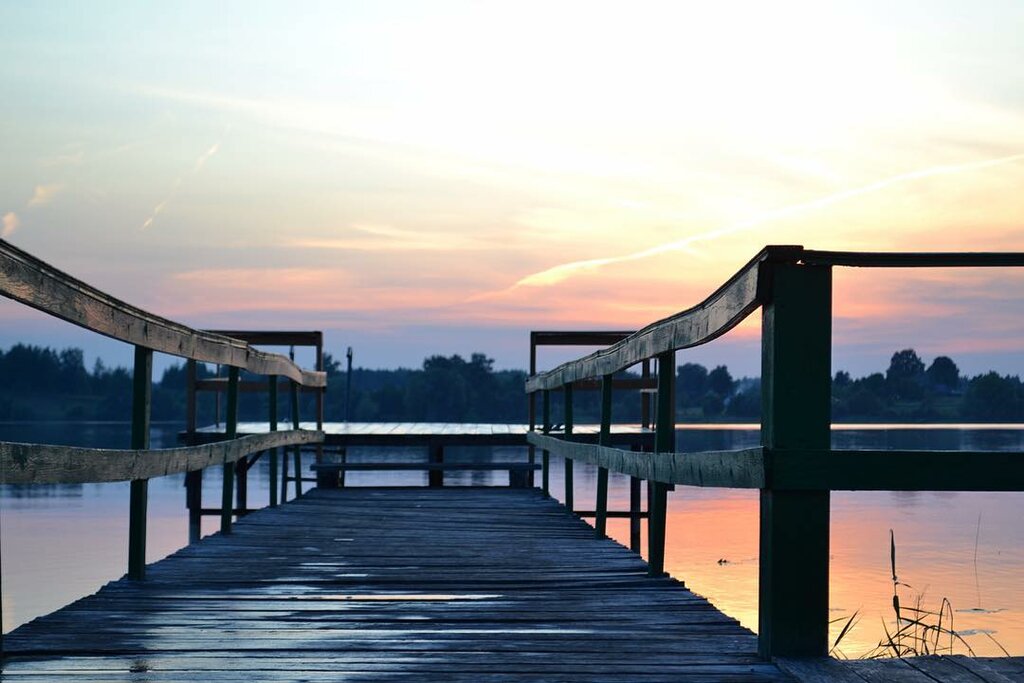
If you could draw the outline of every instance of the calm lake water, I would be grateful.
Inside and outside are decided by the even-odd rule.
[[[842,642],[842,651],[854,657],[871,650],[894,624],[888,533],[896,534],[898,579],[911,587],[900,589],[901,602],[937,611],[944,597],[953,605],[953,626],[977,654],[1002,654],[999,645],[1015,655],[1024,655],[1024,591],[1020,580],[1024,567],[1024,493],[873,492],[859,493],[832,493],[831,599],[835,634],[850,615],[858,614],[859,621]],[[0,564],[4,632],[90,593],[123,574],[127,555],[128,484],[0,486]],[[757,625],[758,492],[678,487],[669,497],[667,570],[753,630]],[[836,448],[862,448],[1024,451],[1024,427],[981,428],[861,425],[832,432]],[[188,538],[182,475],[151,480],[147,560],[155,561],[183,546]],[[119,423],[61,424],[0,424],[0,439],[124,448],[128,442],[128,425]],[[758,445],[758,429],[738,424],[682,428],[677,437],[680,450],[730,449]],[[426,473],[350,473],[349,484],[426,484]],[[576,506],[591,508],[597,476],[592,467],[576,465]],[[493,457],[502,460],[525,457],[525,449],[453,449],[445,459]],[[268,499],[266,462],[261,459],[250,479],[250,507],[264,506]],[[447,484],[505,484],[507,474],[449,473]],[[610,508],[628,509],[628,480],[612,475]],[[153,447],[174,445],[178,425],[156,425],[152,435]],[[204,475],[204,501],[219,501],[220,472],[214,467]],[[609,531],[619,542],[628,543],[628,521],[609,520]],[[415,449],[388,449],[389,460],[420,460],[424,456]],[[562,497],[561,463],[553,459],[552,492]],[[374,449],[353,449],[352,460],[380,459]],[[217,519],[204,520],[204,534],[216,531]]]

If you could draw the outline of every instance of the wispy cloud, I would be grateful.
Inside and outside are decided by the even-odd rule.
[[[846,201],[903,184],[931,177],[969,172],[1024,161],[1024,152],[1012,155],[959,164],[933,166],[887,177],[861,186],[833,193],[811,200],[768,211],[751,219],[623,255],[568,262],[529,275],[520,279],[509,290],[526,286],[537,287],[557,284],[579,273],[595,270],[613,264],[635,261],[670,252],[690,249],[698,243],[711,241],[755,228],[770,222],[792,217],[831,206]]]
[[[27,207],[33,207],[42,206],[50,203],[57,194],[63,189],[63,185],[58,183],[35,186],[33,194],[27,203]]]
[[[150,214],[142,224],[140,229],[144,230],[148,229],[159,215],[163,212],[170,201],[175,197],[185,181],[187,179],[198,174],[208,160],[216,154],[219,150],[221,145],[221,141],[216,142],[198,156],[191,169],[187,172],[177,177],[166,197],[154,207]]]
[[[408,230],[386,226],[364,225],[353,225],[350,230],[356,234],[338,238],[297,238],[288,240],[288,246],[303,248],[363,251],[438,251],[443,252],[494,249],[493,243],[463,234]]]
[[[2,229],[0,229],[0,238],[7,238],[17,230],[20,225],[20,221],[17,215],[13,212],[7,212],[2,219]]]

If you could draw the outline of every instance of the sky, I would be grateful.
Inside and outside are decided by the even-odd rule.
[[[486,352],[501,367],[526,367],[529,329],[632,329],[693,306],[768,244],[799,244],[819,250],[1024,250],[1024,6],[1017,2],[857,2],[368,2],[0,3],[0,235],[13,244],[124,300],[195,327],[325,330],[328,350],[340,357],[352,345],[357,366],[417,366],[428,354]],[[926,360],[950,354],[966,372],[1024,373],[1024,273],[1012,271],[843,271],[835,272],[833,366],[860,374],[885,369],[894,350],[914,346]],[[130,350],[4,300],[0,304],[0,349],[18,341],[86,347],[87,356],[127,363]],[[678,354],[680,362],[727,363],[736,375],[759,375],[757,315],[719,341]],[[545,352],[543,366],[570,357]]]

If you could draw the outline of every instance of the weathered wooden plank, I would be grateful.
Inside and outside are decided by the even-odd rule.
[[[5,241],[0,239],[0,294],[38,310],[98,333],[138,346],[184,358],[242,368],[257,374],[286,376],[306,386],[326,386],[326,373],[302,369],[285,356],[261,351],[242,341],[194,329],[150,313],[119,300],[49,265]]]
[[[921,253],[899,252],[845,252],[810,250],[804,249],[800,256],[800,262],[810,265],[868,267],[1015,267],[1024,266],[1024,253],[1016,252],[941,252]]]
[[[794,490],[871,490],[964,491],[1024,491],[1024,455],[1016,452],[961,451],[831,450],[775,449],[770,476],[772,488]]]
[[[400,677],[418,680],[583,680],[785,681],[775,665],[756,660],[754,635],[670,578],[649,579],[638,556],[609,539],[596,539],[590,527],[537,490],[459,488],[314,490],[295,502],[251,514],[237,521],[230,536],[212,535],[148,567],[146,583],[119,581],[61,611],[26,624],[10,634],[4,679],[119,680],[135,666],[136,680],[337,680]]]
[[[761,488],[765,485],[763,452],[761,447],[727,451],[713,451],[686,453],[659,453],[632,451],[567,440],[556,436],[532,433],[527,435],[527,442],[561,457],[604,467],[613,472],[662,483],[710,487]]]
[[[770,246],[766,248],[704,301],[696,306],[645,327],[627,338],[581,359],[565,363],[547,372],[527,378],[526,392],[563,387],[568,383],[615,373],[661,353],[704,344],[726,333],[761,305],[760,271],[762,262],[796,262],[803,247]]]
[[[290,430],[241,437],[233,440],[171,449],[139,450],[95,449],[69,446],[0,442],[0,484],[93,483],[144,479],[197,470],[216,464],[233,462],[242,457],[271,448],[316,443],[322,441],[324,433],[306,430]]]

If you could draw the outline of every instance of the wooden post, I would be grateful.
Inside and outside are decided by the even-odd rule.
[[[826,656],[828,648],[829,491],[775,491],[770,488],[772,463],[786,456],[784,449],[830,449],[831,301],[831,268],[770,263],[771,300],[764,304],[762,330],[762,444],[769,450],[767,479],[770,485],[760,492],[759,628],[759,654],[766,659],[776,657]]]
[[[640,394],[641,398],[641,427],[645,429],[650,426],[650,394],[643,389]],[[642,368],[641,377],[645,380],[650,378],[650,359],[645,359],[642,363]]]
[[[550,408],[550,391],[546,389],[542,393],[542,419],[543,425],[542,430],[544,434],[549,434],[551,429]],[[548,450],[542,448],[542,489],[544,493],[550,495],[550,454]]]
[[[570,440],[573,430],[573,387],[571,382],[564,384],[564,431],[566,440]],[[573,460],[565,457],[564,462],[565,506],[571,513],[574,508]]]
[[[595,517],[595,535],[599,538],[605,537],[607,533],[607,514],[609,473],[607,468],[598,467],[597,475]],[[599,438],[599,444],[603,446],[609,445],[610,437],[612,401],[612,374],[607,374],[602,377],[601,386],[602,397],[601,408],[601,420]]]
[[[630,549],[639,554],[641,550],[641,480],[636,477],[630,477]]]
[[[281,503],[287,502],[287,488],[289,477],[289,458],[287,449],[283,449],[282,454],[281,467],[282,471],[281,476],[281,482],[280,499]]]
[[[239,369],[235,367],[228,367],[228,385],[226,405],[225,428],[225,435],[228,440],[236,438],[237,434],[238,410]],[[234,504],[233,497],[233,485],[234,463],[225,463],[223,467],[223,474],[220,529],[222,534],[230,534],[231,530]]]
[[[194,543],[201,539],[201,530],[202,486],[203,470],[196,470],[185,473],[186,507],[188,511],[188,524],[189,544]],[[197,395],[196,391],[197,371],[197,364],[195,360],[189,358],[186,363],[186,385],[187,398],[186,417],[186,443],[193,446],[196,441],[197,417]]]
[[[248,456],[244,456],[235,462],[236,505],[237,509],[237,514],[240,518],[248,513],[247,504],[247,476],[249,463]]]
[[[430,443],[428,446],[428,456],[430,464],[443,464],[444,460],[444,454],[443,445],[436,443]],[[430,469],[428,472],[428,483],[429,487],[443,487],[444,483],[444,474],[442,470],[438,469]]]
[[[294,476],[295,488],[295,496],[298,497],[302,495],[302,478],[301,455],[301,446],[297,445],[293,447],[293,454],[295,474]],[[299,401],[298,382],[292,381],[290,387],[292,422],[293,429],[300,429],[299,408]]]
[[[134,357],[131,448],[139,450],[150,448],[150,430],[152,379],[152,350],[136,345]],[[148,479],[130,481],[130,516],[129,523],[128,578],[132,580],[143,580],[145,576],[146,533],[148,493]]]
[[[269,431],[278,431],[278,376],[270,376],[268,387],[268,411]],[[269,449],[269,507],[278,507],[278,448]]]
[[[674,403],[675,361],[675,351],[669,351],[658,355],[658,378],[656,438],[655,453],[674,452],[675,432],[675,407]],[[648,512],[648,553],[649,575],[661,577],[664,573],[664,557],[666,534],[667,500],[668,484],[652,481]]]

